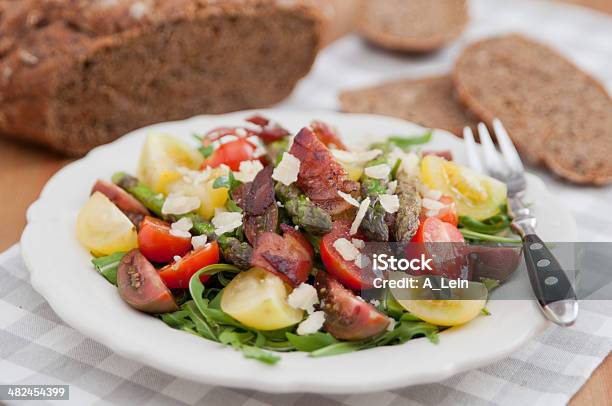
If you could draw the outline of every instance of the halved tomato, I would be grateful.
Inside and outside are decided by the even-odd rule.
[[[256,160],[258,158],[254,156],[257,146],[243,137],[220,145],[202,164],[200,168],[204,169],[208,166],[216,168],[223,164],[227,165],[232,171],[239,171],[240,163],[244,161]]]
[[[173,261],[174,256],[182,256],[191,250],[191,238],[175,236],[170,233],[171,229],[169,224],[161,220],[147,216],[141,223],[140,231],[138,233],[138,242],[139,248],[143,255],[151,261],[161,263],[168,263]]]
[[[117,273],[117,282],[119,293],[122,299],[133,308],[148,313],[156,314],[177,311],[178,307],[171,292],[164,284],[153,265],[136,249],[134,249],[126,254],[122,259],[119,265]]]
[[[499,213],[501,207],[506,201],[507,189],[504,183],[468,168],[434,155],[424,156],[421,162],[421,175],[423,183],[431,189],[440,190],[445,195],[451,196],[456,203],[459,216],[470,216],[479,220],[487,218]]]
[[[363,236],[359,234],[351,236],[350,233],[351,222],[340,220],[334,222],[331,232],[323,236],[321,240],[320,249],[321,259],[327,271],[345,286],[353,290],[372,289],[376,275],[371,271],[369,267],[362,269],[353,262],[344,259],[334,246],[336,240],[344,238],[350,241],[353,238],[364,240]]]
[[[366,302],[347,289],[337,280],[332,276],[321,270],[317,275],[315,285],[321,301],[324,305],[325,319],[324,329],[337,339],[348,340],[360,340],[378,335],[389,326],[390,319],[381,313],[372,305]]]
[[[427,274],[444,276],[448,278],[456,279],[460,277],[465,255],[465,245],[463,236],[456,226],[442,221],[436,217],[430,217],[422,221],[417,232],[410,243],[406,246],[406,254],[408,258],[418,258],[422,253],[425,257],[433,259],[431,265],[432,270],[413,271],[412,274],[417,275]]]
[[[219,262],[219,247],[217,241],[213,241],[199,249],[192,251],[183,257],[178,262],[174,262],[166,266],[159,271],[159,274],[166,286],[172,289],[185,289],[189,287],[189,282],[192,276],[199,270],[209,265],[214,264]],[[208,275],[201,275],[200,280],[204,283],[211,277]]]

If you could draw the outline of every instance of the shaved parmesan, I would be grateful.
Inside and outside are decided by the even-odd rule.
[[[358,201],[351,195],[343,192],[339,190],[337,193],[341,197],[347,202],[352,205],[356,207],[359,207],[359,201]]]
[[[167,215],[180,215],[188,213],[195,210],[199,208],[201,204],[201,202],[199,198],[191,196],[187,196],[175,194],[170,194],[166,199],[162,207],[162,214]]]
[[[351,226],[350,232],[350,236],[356,234],[365,215],[370,204],[370,198],[368,197],[362,201],[359,207],[356,217]]]
[[[311,284],[303,283],[296,287],[287,298],[288,304],[295,309],[299,309],[307,311],[310,314],[314,312],[314,305],[319,303],[317,292],[315,288]]]
[[[430,199],[438,201],[442,196],[442,192],[438,190],[432,189],[427,189],[424,193],[423,197]]]
[[[171,229],[175,230],[188,231],[193,227],[193,223],[191,219],[187,217],[184,217],[171,224]]]
[[[425,209],[434,210],[438,211],[445,207],[445,205],[437,200],[433,200],[429,198],[423,198],[422,201],[422,205]]]
[[[352,240],[351,238],[351,242],[357,249],[361,249],[365,248],[365,243],[363,240],[359,239],[357,239],[353,238]]]
[[[331,151],[335,158],[339,161],[345,163],[357,163],[355,164],[364,163],[370,161],[382,154],[382,150],[374,149],[370,150],[361,152],[354,152],[342,150],[332,149]]]
[[[368,177],[376,179],[387,179],[391,171],[391,167],[387,164],[381,164],[372,166],[365,168],[364,172]]]
[[[222,212],[218,211],[211,221],[215,229],[215,233],[220,236],[225,233],[230,232],[234,230],[242,225],[242,213],[234,212]]]
[[[387,186],[387,193],[389,194],[393,194],[396,192],[397,186],[397,180],[395,180],[390,182],[389,182]]]
[[[262,163],[258,160],[253,160],[251,161],[241,161],[239,168],[239,172],[234,172],[234,178],[244,183],[252,182],[256,176],[263,168]]]
[[[307,319],[301,322],[298,326],[297,331],[296,331],[298,335],[305,335],[314,334],[322,328],[325,321],[325,313],[322,311],[316,311],[309,315]]]
[[[300,168],[300,160],[288,152],[284,152],[281,161],[278,165],[274,170],[272,176],[273,179],[280,182],[285,185],[288,186],[297,180]]]
[[[353,261],[357,259],[361,255],[359,251],[350,241],[345,238],[339,238],[334,242],[333,246],[336,251],[341,255],[344,260],[349,261]]]
[[[379,196],[379,200],[384,210],[388,213],[395,213],[399,210],[400,204],[398,195],[384,194]]]
[[[191,242],[194,250],[197,250],[204,247],[206,245],[207,241],[207,235],[203,234],[204,235],[194,236],[191,238]]]

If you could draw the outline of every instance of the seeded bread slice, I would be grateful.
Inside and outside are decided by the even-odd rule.
[[[0,132],[12,137],[42,144],[69,155],[80,155],[97,145],[108,142],[133,129],[157,122],[181,119],[204,113],[218,113],[273,105],[289,95],[297,81],[309,71],[319,47],[321,18],[320,11],[301,1],[283,2],[272,0],[227,0],[221,1],[187,0],[158,1],[144,0],[0,0]]]
[[[346,112],[379,114],[397,117],[428,127],[446,129],[461,137],[464,126],[473,126],[477,123],[475,117],[459,103],[455,97],[452,81],[449,76],[438,76],[412,80],[404,80],[389,82],[376,86],[358,90],[346,91],[340,94],[341,109]]]
[[[468,47],[459,58],[454,69],[453,77],[458,97],[481,119],[490,124],[495,117],[499,118],[504,124],[520,152],[532,162],[546,165],[559,176],[576,183],[606,184],[612,181],[612,100],[603,86],[552,49],[519,35],[510,35],[483,40]]]
[[[469,19],[466,0],[361,0],[357,21],[358,30],[369,40],[378,45],[392,50],[408,52],[429,52],[439,49],[460,35],[464,29]]]

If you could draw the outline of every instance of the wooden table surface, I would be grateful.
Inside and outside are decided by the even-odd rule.
[[[27,207],[37,198],[43,186],[52,175],[71,160],[43,150],[0,138],[0,195],[3,207],[0,211],[0,222],[2,226],[0,234],[0,252],[9,247],[18,241],[25,224],[25,215]],[[571,401],[570,405],[612,405],[612,354],[597,368],[593,375]],[[351,8],[346,3],[354,0],[318,0],[323,2],[331,1],[333,7],[327,11],[337,19],[328,36],[328,41],[346,31],[350,19],[347,15]],[[576,3],[589,4],[602,10],[612,13],[612,0],[564,0]]]

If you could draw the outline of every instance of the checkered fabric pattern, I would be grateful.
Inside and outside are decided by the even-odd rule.
[[[109,349],[72,329],[62,322],[45,301],[30,285],[28,272],[21,259],[19,247],[15,246],[0,256],[0,384],[70,384],[70,402],[79,405],[211,405],[227,406],[238,405],[349,405],[353,406],[422,404],[426,405],[465,404],[540,404],[545,405],[564,404],[581,386],[612,348],[612,301],[582,302],[580,317],[576,326],[568,329],[552,327],[507,359],[481,369],[457,375],[443,382],[363,395],[271,394],[204,385],[171,376],[163,372],[116,355]],[[15,401],[15,405],[28,404],[23,401]],[[67,401],[56,401],[60,406]]]
[[[455,376],[443,382],[363,395],[334,395],[298,394],[276,395],[204,385],[187,381],[121,357],[64,324],[44,300],[30,286],[28,273],[21,259],[19,247],[15,246],[0,256],[0,384],[70,384],[70,403],[81,405],[245,405],[361,405],[532,404],[553,405],[566,403],[612,349],[612,301],[582,302],[580,318],[574,327],[566,329],[552,327],[508,358],[486,367]],[[280,107],[337,109],[336,95],[339,90],[367,85],[392,78],[421,76],[449,71],[455,56],[468,41],[497,32],[520,31],[556,46],[612,89],[612,72],[608,69],[612,56],[612,20],[607,16],[576,8],[555,6],[539,1],[476,0],[471,3],[473,20],[463,38],[445,50],[426,58],[405,57],[375,49],[352,35],[340,40],[322,53],[312,73],[300,85],[292,97]],[[579,225],[579,241],[610,241],[612,221],[608,214],[612,195],[612,188],[577,188],[561,183],[544,173],[536,172],[542,176],[550,189],[571,209]]]

